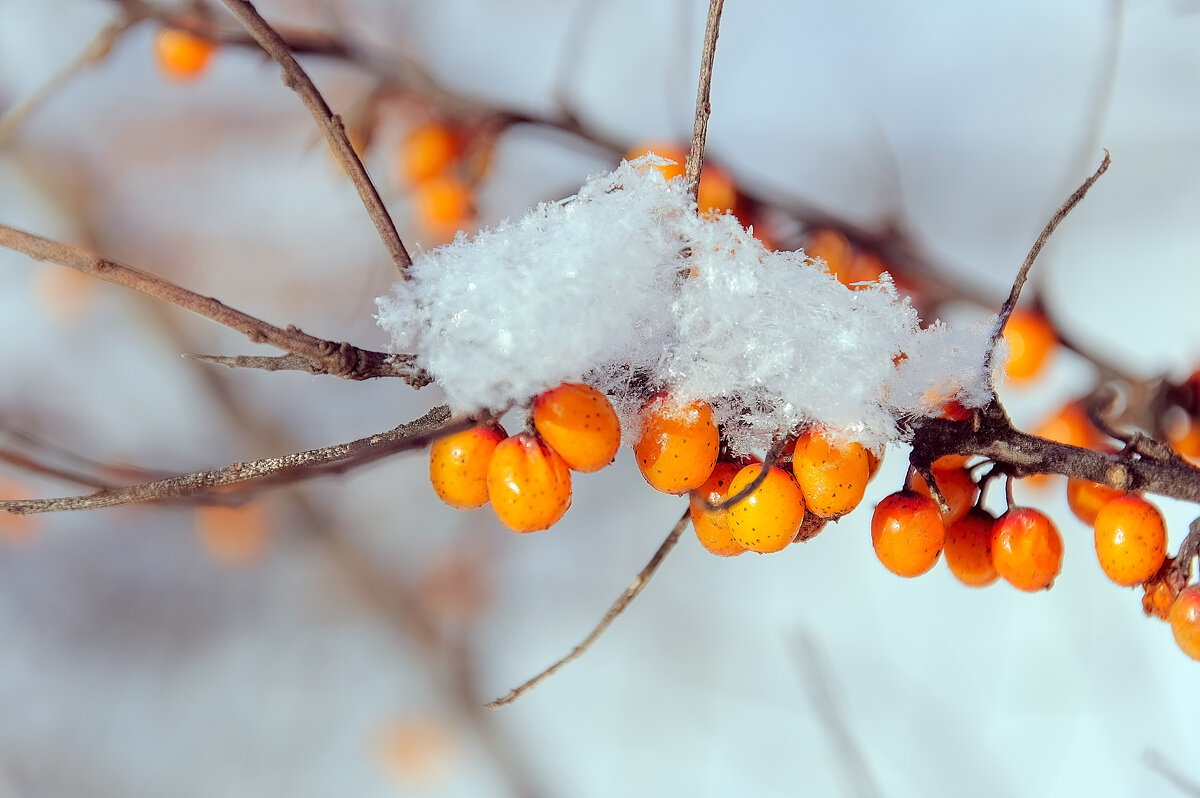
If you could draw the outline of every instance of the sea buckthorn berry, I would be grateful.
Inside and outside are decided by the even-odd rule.
[[[878,454],[868,449],[866,453],[868,458],[868,482],[874,479],[880,468],[884,459],[884,455],[882,451]]]
[[[788,472],[773,465],[759,486],[746,497],[728,509],[728,521],[733,539],[749,550],[761,553],[775,553],[785,548],[795,539],[805,515],[805,501],[800,488]],[[763,469],[762,464],[751,464],[741,469],[728,487],[728,496],[732,497],[751,484]]]
[[[416,126],[407,132],[402,141],[397,165],[402,180],[411,184],[417,184],[431,179],[443,173],[455,162],[461,151],[461,144],[456,133],[450,126],[438,121],[430,121]]]
[[[1005,366],[1007,375],[1015,381],[1031,379],[1041,372],[1057,344],[1057,336],[1052,326],[1043,314],[1037,311],[1017,310],[1011,315],[1004,331],[1004,338],[1008,341],[1010,348],[1009,358]]]
[[[697,191],[697,203],[699,212],[725,212],[733,209],[736,204],[737,196],[736,184],[728,172],[710,162],[706,162],[701,171],[701,177]],[[654,165],[667,181],[685,175],[689,149],[672,143],[651,143],[632,148],[626,155],[626,160],[631,160],[652,153],[675,163]]]
[[[946,527],[945,554],[946,562],[952,573],[960,582],[971,587],[982,587],[993,583],[998,577],[992,554],[992,535],[995,518],[985,510],[974,506],[960,520]]]
[[[805,255],[811,259],[820,259],[825,262],[830,273],[841,280],[840,276],[847,268],[851,255],[851,247],[845,236],[835,230],[822,228],[814,231],[810,234],[803,248]]]
[[[547,529],[561,519],[571,504],[571,480],[569,468],[559,455],[539,436],[521,433],[503,440],[494,450],[487,472],[488,495],[494,511],[501,522],[514,531],[524,533]]]
[[[744,466],[737,463],[719,462],[706,482],[690,494],[690,510],[693,528],[700,543],[708,551],[719,556],[736,556],[745,552],[746,548],[733,538],[729,523],[727,510],[712,511],[707,508],[706,503],[719,504],[729,497],[729,485]]]
[[[417,185],[413,190],[414,211],[418,222],[425,232],[440,240],[449,240],[460,230],[466,229],[471,223],[475,212],[472,190],[465,183],[452,177],[437,176]]]
[[[1167,441],[1179,454],[1194,461],[1200,458],[1200,420],[1192,416],[1184,415],[1177,423],[1168,427],[1166,434]]]
[[[615,411],[605,395],[591,386],[577,383],[565,383],[538,396],[533,403],[532,416],[537,431],[563,459],[572,470],[583,472],[593,472],[611,464],[622,442],[620,424]]]
[[[508,436],[500,425],[475,427],[437,439],[432,445],[430,451],[430,480],[439,498],[449,506],[461,509],[479,508],[488,502],[487,475],[490,461],[496,446]]]
[[[174,80],[189,81],[198,78],[205,70],[216,48],[216,43],[183,30],[172,28],[163,28],[157,34],[154,43],[154,54],[159,67],[166,76]]]
[[[960,520],[975,503],[979,490],[966,467],[948,468],[931,468],[936,483],[946,501],[948,509],[944,514],[944,522],[947,526]],[[924,478],[917,473],[912,480],[912,489],[923,495],[931,496]]]
[[[715,466],[719,449],[719,432],[714,422],[711,406],[701,400],[681,405],[668,395],[661,393],[651,399],[642,409],[642,427],[634,446],[639,468],[649,484],[661,492],[679,494],[699,487],[709,478]]]
[[[1083,479],[1073,477],[1068,479],[1066,494],[1069,507],[1077,518],[1089,526],[1094,525],[1098,513],[1103,506],[1114,499],[1124,495],[1123,491],[1098,483]]]
[[[889,571],[903,577],[915,577],[927,572],[935,565],[944,546],[946,533],[941,514],[935,502],[927,496],[911,490],[901,490],[886,497],[876,506],[871,523],[872,544],[879,560]]]
[[[1049,588],[1061,570],[1063,549],[1061,537],[1057,529],[1047,516],[1036,509],[1025,507],[1017,507],[1011,509],[999,518],[993,528],[992,548],[994,564],[999,575],[1018,589],[1031,592]]]
[[[1095,545],[1100,566],[1111,581],[1124,586],[1136,586],[1150,579],[1158,572],[1166,558],[1167,536],[1163,517],[1156,507],[1139,496],[1130,494],[1115,498],[1103,505],[1095,516],[1094,529]]]
[[[1034,434],[1052,441],[1087,448],[1092,448],[1098,445],[1102,439],[1088,417],[1085,409],[1077,402],[1069,402],[1044,421],[1034,430]]]
[[[217,505],[198,507],[195,512],[195,526],[198,537],[205,551],[216,561],[224,565],[235,567],[244,566],[260,559],[266,550],[272,532],[272,519],[267,507],[262,501],[254,501],[237,507]]]
[[[839,517],[855,509],[862,500],[869,476],[869,460],[866,450],[859,443],[832,444],[817,430],[808,430],[797,439],[793,456],[793,473],[803,493],[807,510],[826,518]]]
[[[1191,658],[1200,660],[1200,586],[1192,585],[1179,593],[1171,607],[1169,618],[1173,634],[1180,649]]]

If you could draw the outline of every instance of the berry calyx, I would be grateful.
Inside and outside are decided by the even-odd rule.
[[[719,462],[706,482],[690,494],[690,510],[693,528],[701,545],[709,552],[723,557],[736,556],[745,552],[746,548],[733,537],[729,523],[727,510],[709,510],[705,503],[718,504],[728,498],[730,484],[743,467],[739,463]]]
[[[191,81],[202,75],[217,47],[215,43],[183,30],[174,28],[162,28],[157,34],[154,41],[154,53],[158,66],[167,77],[179,81]]]
[[[715,467],[719,450],[719,432],[714,422],[712,407],[702,400],[681,404],[665,393],[660,393],[647,402],[641,413],[642,426],[634,450],[641,473],[650,485],[661,492],[679,494],[699,487],[707,481]]]
[[[1136,586],[1152,578],[1160,569],[1166,558],[1167,533],[1162,515],[1156,507],[1139,496],[1130,494],[1116,497],[1104,505],[1096,514],[1094,528],[1095,547],[1101,568],[1109,579],[1122,586]]]
[[[728,509],[728,522],[733,539],[747,549],[760,553],[774,553],[786,548],[795,538],[805,517],[805,501],[800,488],[788,471],[772,466],[758,487],[745,498]],[[750,485],[763,469],[763,465],[755,463],[741,469],[728,487],[728,496],[732,497]]]
[[[1200,585],[1193,585],[1181,591],[1171,606],[1169,620],[1176,643],[1183,652],[1193,659],[1200,660]]]
[[[571,479],[568,467],[559,455],[540,437],[526,433],[521,433],[501,441],[494,449],[487,471],[488,498],[499,520],[515,532],[525,533],[547,529],[561,519],[571,504]]]
[[[1095,524],[1096,517],[1102,507],[1109,502],[1123,495],[1123,491],[1101,484],[1078,478],[1073,477],[1068,479],[1066,494],[1069,507],[1075,516],[1084,523],[1090,526]]]
[[[1039,374],[1055,348],[1058,339],[1053,327],[1043,314],[1037,311],[1017,310],[1010,317],[1004,331],[1004,338],[1008,341],[1010,348],[1009,358],[1005,367],[1007,375],[1015,381],[1029,380]]]
[[[475,427],[440,438],[433,443],[430,449],[430,479],[436,493],[443,502],[452,507],[466,509],[481,507],[488,502],[487,474],[491,458],[498,444],[508,436],[500,425]]]
[[[908,578],[924,574],[935,565],[944,546],[946,533],[940,510],[931,498],[912,490],[901,490],[887,496],[876,506],[871,523],[872,544],[878,559],[892,573]]]
[[[538,432],[563,459],[571,470],[582,472],[594,472],[610,464],[618,451],[621,441],[621,430],[618,417],[607,397],[591,386],[577,383],[565,383],[538,396],[533,403],[532,414],[534,424]]]
[[[993,562],[999,575],[1019,590],[1031,592],[1049,588],[1061,570],[1063,549],[1061,537],[1056,527],[1046,515],[1035,509],[1026,507],[1015,507],[1003,514],[994,524],[992,542]]]
[[[979,507],[973,507],[961,519],[947,526],[944,551],[946,562],[952,573],[959,581],[970,587],[982,587],[995,582],[998,576],[993,560],[992,547],[992,536],[995,519],[991,514]]]
[[[833,445],[819,431],[809,430],[799,436],[794,447],[792,468],[797,482],[802,490],[808,510],[828,519],[839,517],[855,509],[862,500],[870,474],[870,464],[868,455],[862,444],[852,443]]]

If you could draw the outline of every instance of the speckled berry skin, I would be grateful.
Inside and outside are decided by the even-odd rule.
[[[1141,584],[1157,574],[1166,558],[1167,534],[1163,517],[1156,507],[1141,497],[1132,494],[1119,496],[1105,503],[1096,514],[1094,528],[1094,540],[1099,563],[1106,576],[1116,584],[1129,587]]]
[[[962,583],[970,587],[982,587],[994,583],[998,578],[992,556],[992,536],[995,518],[983,509],[976,507],[971,509],[960,519],[946,528],[944,551],[946,562],[953,575]]]
[[[1050,588],[1061,570],[1063,551],[1062,539],[1055,525],[1044,513],[1029,507],[1015,507],[1003,514],[994,525],[992,542],[993,562],[999,575],[1015,587],[1026,592],[1032,592]]]
[[[872,543],[878,559],[890,572],[906,578],[916,577],[929,571],[938,561],[945,542],[945,529],[940,511],[932,499],[912,490],[902,490],[885,497],[876,507],[872,518],[871,529]]]
[[[807,510],[825,518],[837,518],[855,509],[862,500],[869,478],[870,463],[866,450],[858,443],[833,446],[819,433],[807,432],[798,438],[793,455],[793,473],[803,493]]]
[[[960,520],[975,503],[979,490],[968,469],[961,467],[940,468],[934,467],[931,471],[939,489],[947,503],[948,510],[943,515],[943,524],[948,526]],[[912,481],[912,489],[928,497],[930,493],[924,478],[919,474],[915,474]]]
[[[604,394],[588,385],[576,383],[565,383],[540,395],[535,399],[532,410],[533,421],[538,432],[563,459],[571,470],[582,472],[598,471],[612,462],[620,446],[621,440],[620,422],[610,402]]]
[[[728,509],[728,522],[733,539],[748,550],[760,553],[774,553],[786,548],[795,538],[805,515],[804,495],[790,473],[773,465],[760,485],[751,494]],[[757,463],[743,467],[730,484],[727,493],[730,498],[750,485],[764,467]]]
[[[1114,499],[1124,495],[1123,491],[1101,484],[1078,478],[1070,478],[1067,483],[1066,494],[1068,504],[1073,514],[1084,523],[1090,526],[1094,526],[1098,513],[1103,506]]]
[[[430,450],[430,480],[439,498],[449,506],[461,509],[469,509],[483,506],[488,500],[487,476],[489,463],[496,447],[507,435],[499,425],[476,427],[440,438],[433,443]]]
[[[1169,620],[1177,644],[1184,653],[1196,660],[1200,660],[1200,586],[1193,585],[1181,591],[1171,606]]]
[[[540,437],[525,432],[503,440],[495,449],[487,473],[487,490],[492,507],[500,521],[515,532],[526,533],[547,529],[561,519],[571,504],[571,480],[569,468],[559,455]]]
[[[717,504],[728,498],[730,484],[742,468],[740,464],[718,461],[709,480],[691,493],[690,510],[693,528],[698,540],[705,549],[713,554],[726,557],[735,556],[745,553],[746,548],[733,538],[729,523],[727,510],[712,511],[707,509],[705,502]]]
[[[647,402],[642,411],[642,427],[634,449],[640,471],[650,485],[661,492],[679,494],[698,488],[707,481],[715,467],[719,450],[719,433],[714,421],[711,407],[701,399],[681,406],[668,395],[660,393]]]

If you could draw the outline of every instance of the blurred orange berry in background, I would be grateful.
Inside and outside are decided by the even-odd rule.
[[[217,48],[216,43],[183,30],[172,28],[161,28],[154,39],[154,54],[160,70],[169,78],[181,82],[194,80],[204,73],[210,60]]]
[[[1053,327],[1045,316],[1038,311],[1017,309],[1010,317],[1004,331],[1004,337],[1010,348],[1008,360],[1005,367],[1007,375],[1014,381],[1028,380],[1040,374],[1058,343],[1058,339]]]
[[[737,202],[737,192],[736,183],[728,172],[706,159],[701,172],[701,178],[697,192],[697,202],[699,213],[733,211]],[[654,165],[668,181],[685,174],[689,148],[671,143],[658,142],[645,144],[629,149],[624,159],[631,160],[652,153],[675,163]]]
[[[26,544],[32,540],[42,521],[37,515],[20,515],[0,510],[0,540],[7,544],[18,545]],[[32,491],[24,484],[16,480],[8,478],[0,478],[0,499],[11,500],[20,500],[34,498]]]
[[[261,501],[253,501],[237,507],[214,505],[196,508],[194,518],[196,533],[205,551],[218,563],[233,567],[244,566],[259,560],[265,552],[272,530],[273,522],[267,506]]]
[[[454,760],[457,746],[452,732],[445,722],[433,717],[408,716],[397,719],[386,726],[379,734],[377,748],[380,764],[386,773],[406,788],[428,790],[436,787],[448,777]]]
[[[430,121],[418,125],[409,130],[402,139],[397,160],[398,175],[402,182],[417,184],[441,175],[449,169],[461,153],[462,144],[455,130],[448,125],[439,121]]]
[[[447,176],[438,176],[417,185],[413,190],[414,215],[417,223],[423,232],[441,242],[450,241],[458,231],[467,229],[472,224],[475,212],[473,192],[463,181]]]

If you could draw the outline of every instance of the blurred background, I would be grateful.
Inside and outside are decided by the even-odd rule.
[[[1096,564],[1089,530],[1067,511],[1061,480],[1017,493],[1057,519],[1066,541],[1065,568],[1052,591],[1027,596],[1002,584],[970,591],[943,567],[908,581],[885,572],[869,547],[869,506],[901,484],[906,452],[894,447],[861,508],[810,542],[772,557],[713,558],[688,533],[650,586],[589,653],[516,703],[491,714],[479,708],[563,655],[585,635],[652,554],[685,506],[646,487],[626,448],[611,468],[577,480],[572,510],[550,532],[513,536],[487,511],[456,512],[435,499],[422,452],[266,494],[239,510],[131,507],[0,521],[0,795],[439,796],[1200,794],[1197,665],[1178,651],[1166,626],[1141,614],[1140,591],[1112,587]],[[708,154],[742,192],[737,211],[779,247],[798,247],[814,223],[907,256],[947,292],[935,310],[951,320],[994,313],[1043,222],[1110,149],[1114,165],[1051,241],[1034,283],[1061,335],[1133,378],[1185,378],[1200,362],[1200,270],[1200,7],[1192,2],[729,2],[716,55]],[[103,253],[283,326],[377,350],[387,346],[371,315],[396,274],[361,206],[304,108],[257,49],[228,41],[188,80],[156,60],[157,22],[149,18],[112,35],[108,54],[62,72],[127,10],[180,18],[236,40],[238,26],[219,5],[156,6],[95,0],[0,1],[0,222]],[[437,246],[453,227],[491,224],[540,200],[561,198],[640,143],[688,141],[705,9],[698,1],[296,0],[258,4],[267,18],[316,44],[302,61],[349,128],[411,251]],[[182,359],[180,353],[271,354],[207,320],[9,251],[0,251],[0,445],[111,480],[197,470],[356,439],[409,421],[440,402],[436,388],[222,368]],[[1003,390],[1017,424],[1031,429],[1095,383],[1096,365],[1061,347],[1040,377]],[[433,199],[405,165],[414,131],[434,121],[454,130],[457,182]],[[1,495],[67,496],[83,488],[0,462]],[[1196,509],[1162,500],[1175,548]]]

